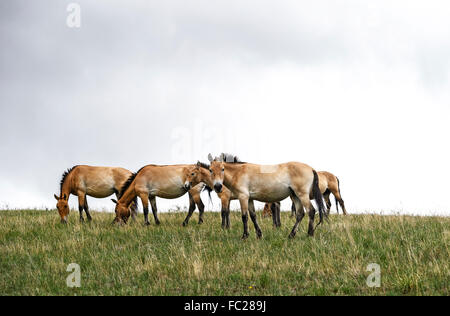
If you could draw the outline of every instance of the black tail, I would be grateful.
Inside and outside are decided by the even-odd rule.
[[[335,195],[335,201],[336,205],[337,213],[339,213],[338,202],[338,200]],[[339,179],[335,176],[337,181],[338,187],[339,196],[340,194],[341,196],[340,191],[340,184]]]
[[[207,185],[204,185],[206,186],[202,189],[205,190],[208,192],[209,198],[209,199],[212,205],[212,200],[211,193],[213,189],[211,188]]]
[[[325,206],[323,200],[323,196],[320,190],[319,185],[319,181],[317,173],[314,169],[313,171],[314,177],[312,191],[314,200],[316,201],[318,208],[320,221],[319,222],[316,226],[322,223],[323,221],[323,215],[328,216],[326,215]]]

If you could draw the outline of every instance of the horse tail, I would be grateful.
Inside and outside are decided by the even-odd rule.
[[[212,200],[211,193],[213,189],[208,186],[209,185],[205,185],[203,189],[204,190],[206,190],[208,192],[209,200],[211,203],[212,205]]]
[[[335,176],[335,177],[337,181],[339,196],[341,195],[340,190],[340,183],[338,177]],[[336,205],[337,213],[339,213],[338,202],[338,200],[336,196],[335,197],[335,201]]]
[[[319,180],[317,172],[313,170],[314,177],[313,181],[312,192],[313,197],[317,204],[319,213],[319,218],[320,220],[316,227],[323,222],[323,215],[328,216],[326,215],[325,206],[323,200],[323,196],[320,190],[319,185]]]

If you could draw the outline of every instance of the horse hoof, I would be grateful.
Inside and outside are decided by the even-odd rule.
[[[182,225],[184,227],[186,227],[188,223],[187,222],[183,222]]]
[[[294,238],[296,234],[291,232],[288,237],[289,239],[293,239]]]
[[[150,222],[145,222],[144,225],[146,226],[150,226]]]
[[[160,225],[161,223],[159,220],[155,222],[156,225]]]
[[[261,239],[262,237],[262,232],[258,232],[260,233],[257,233],[257,239]]]
[[[249,234],[245,234],[245,232],[241,238],[242,240],[246,240],[249,236]]]

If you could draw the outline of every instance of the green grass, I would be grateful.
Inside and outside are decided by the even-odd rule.
[[[449,295],[449,255],[450,217],[381,216],[373,215],[330,216],[330,221],[319,227],[313,239],[306,235],[307,221],[303,221],[296,238],[290,241],[287,237],[294,221],[286,211],[282,213],[282,228],[272,229],[271,219],[258,217],[264,236],[258,241],[250,221],[250,239],[241,242],[242,226],[240,213],[231,213],[232,228],[228,231],[220,229],[220,213],[205,213],[205,224],[196,224],[197,212],[187,228],[180,226],[186,213],[161,213],[161,226],[144,227],[141,213],[137,222],[123,227],[111,226],[113,214],[93,212],[93,223],[78,223],[78,212],[71,212],[68,225],[61,225],[56,211],[0,211],[0,295]],[[67,265],[75,262],[81,266],[81,288],[70,288],[66,286]],[[372,288],[365,285],[369,273],[366,269],[371,262],[381,266],[381,286]]]

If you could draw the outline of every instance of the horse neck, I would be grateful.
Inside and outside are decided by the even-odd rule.
[[[211,179],[209,170],[207,170],[203,168],[200,169],[201,175],[201,179],[203,183],[204,183],[211,188],[213,188],[213,183]]]
[[[240,169],[241,165],[234,164],[230,163],[226,163],[225,166],[224,178],[224,182],[225,186],[230,186],[233,178],[235,178]]]
[[[136,197],[136,193],[134,187],[134,180],[126,190],[122,196],[119,200],[120,203],[124,203],[128,207],[131,203]]]
[[[60,196],[62,197],[65,193],[67,196],[67,200],[69,197],[71,192],[72,192],[73,174],[71,173],[67,175],[61,188]]]

